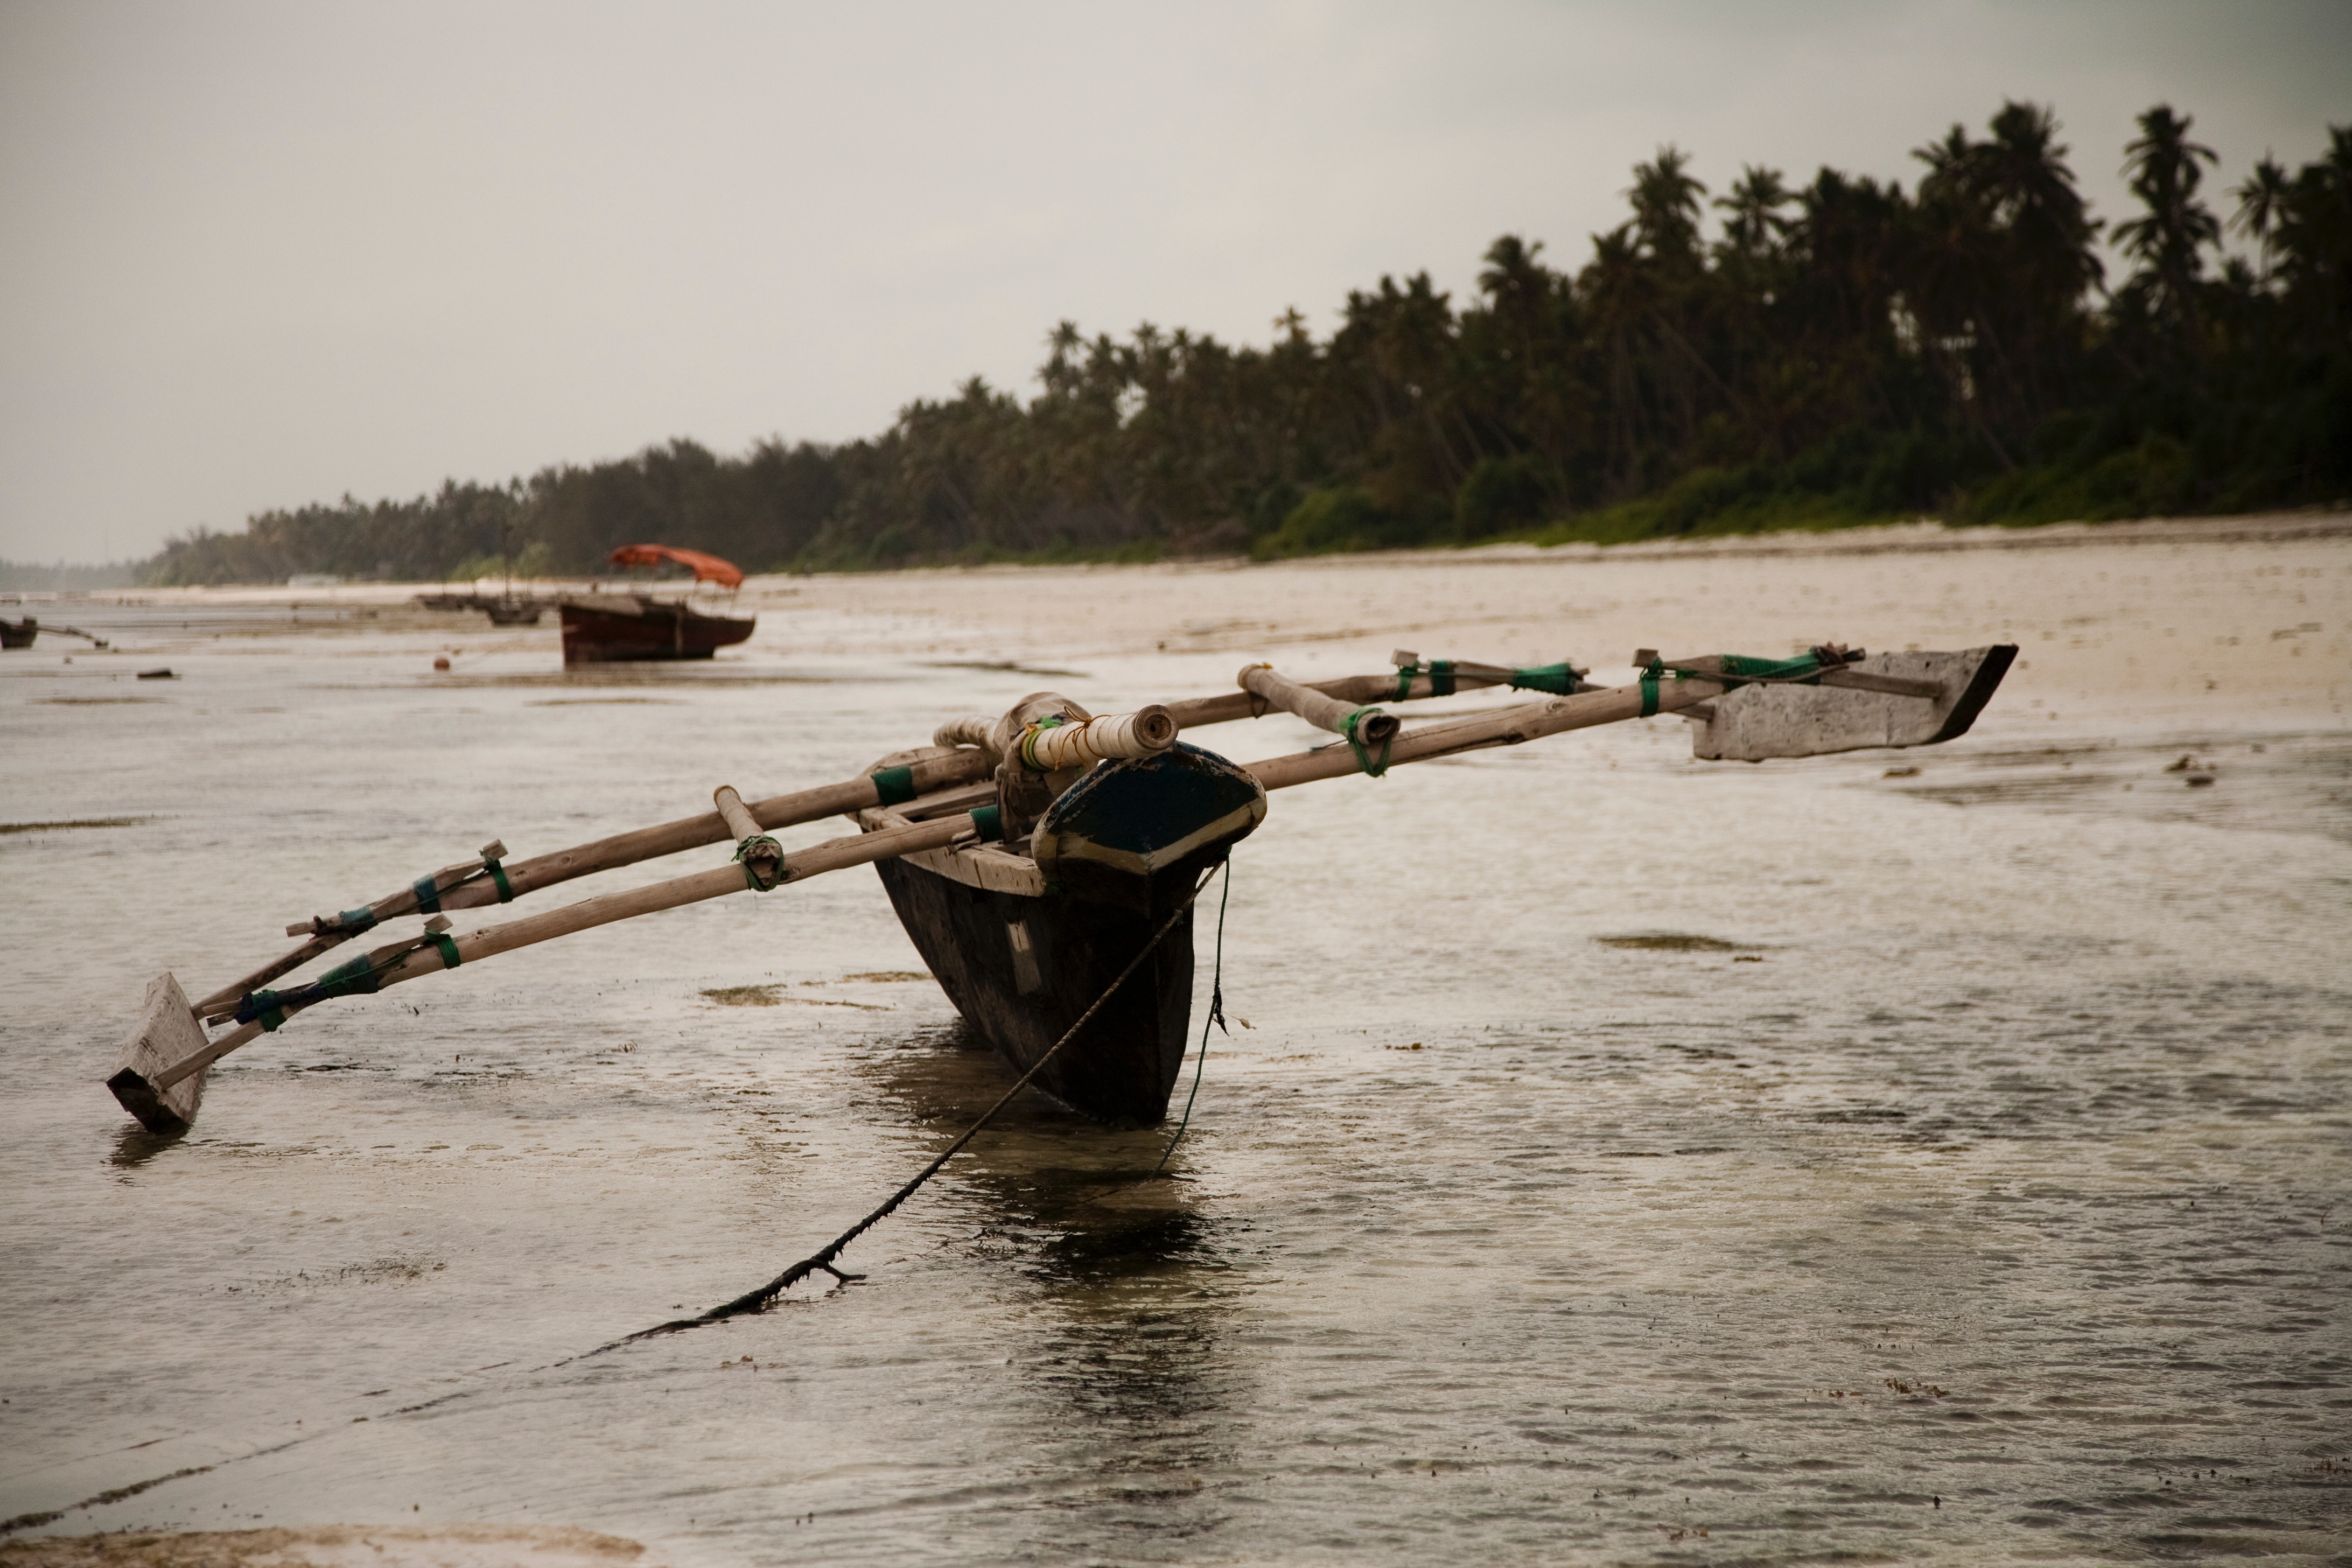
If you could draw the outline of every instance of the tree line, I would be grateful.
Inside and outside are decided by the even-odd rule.
[[[153,584],[277,580],[300,571],[404,580],[473,574],[512,554],[542,571],[591,572],[614,544],[646,540],[706,549],[756,569],[824,569],[1013,559],[1148,559],[1169,553],[1287,554],[1513,538],[1599,541],[1916,518],[2017,523],[2235,510],[2336,500],[2352,493],[2352,127],[2332,128],[2323,155],[2294,171],[2266,156],[2216,209],[2190,118],[2160,104],[2141,116],[2123,164],[2137,210],[2110,234],[2128,270],[2112,286],[2052,110],[2009,101],[1976,137],[1960,126],[1919,150],[1913,186],[1822,168],[1803,185],[1753,164],[1716,194],[1674,146],[1633,168],[1628,215],[1572,272],[1549,264],[1542,245],[1506,235],[1486,249],[1475,296],[1457,303],[1422,273],[1349,293],[1337,330],[1318,339],[1291,310],[1264,348],[1145,323],[1122,339],[1056,326],[1029,400],[971,378],[947,398],[911,402],[881,435],[833,445],[766,441],[734,458],[678,439],[617,461],[553,467],[504,485],[455,481],[412,501],[342,501],[255,515],[241,533],[200,531],[173,540],[143,571]]]

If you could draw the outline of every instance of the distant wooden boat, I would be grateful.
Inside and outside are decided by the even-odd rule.
[[[757,617],[726,616],[698,607],[688,598],[667,599],[639,592],[565,595],[559,602],[564,664],[710,658],[719,648],[745,641],[752,634]],[[693,573],[695,584],[712,584],[731,593],[740,586],[744,574],[731,563],[706,553],[660,545],[625,545],[611,553],[612,563],[624,566],[684,565]]]
[[[536,626],[551,602],[527,596],[445,593],[416,595],[414,602],[425,609],[443,611],[480,611],[496,626]]]
[[[568,665],[604,662],[710,658],[719,647],[746,641],[754,628],[754,617],[735,618],[704,614],[682,603],[640,595],[567,595],[559,602],[564,662]]]
[[[20,623],[0,619],[0,649],[21,649],[32,647],[40,632],[45,629],[57,633],[82,637],[100,649],[110,647],[108,640],[75,627],[65,626],[44,627],[36,617],[26,616]]]

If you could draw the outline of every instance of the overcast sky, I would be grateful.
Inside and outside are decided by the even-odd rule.
[[[2352,5],[2331,3],[1575,3],[807,5],[701,4],[0,4],[0,554],[19,560],[130,558],[196,524],[236,529],[251,511],[341,496],[414,495],[448,476],[499,479],[686,436],[729,452],[766,436],[831,440],[879,431],[901,405],[978,374],[1024,394],[1055,321],[1120,332],[1145,320],[1260,342],[1291,304],[1327,332],[1348,289],[1418,269],[1466,294],[1488,241],[1516,231],[1572,268],[1622,216],[1630,164],[1675,142],[1718,191],[1749,161],[1805,179],[1821,163],[1915,182],[1909,153],[1959,120],[1977,132],[2006,95],[2054,104],[2080,179],[2103,216],[2126,210],[2117,168],[2134,114],[2160,100],[2193,114],[2230,186],[2263,151],[2305,162],[2352,112]]]

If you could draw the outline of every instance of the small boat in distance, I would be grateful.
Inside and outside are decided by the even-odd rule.
[[[529,596],[517,597],[509,590],[503,597],[473,593],[461,595],[453,593],[415,595],[414,602],[425,608],[440,611],[478,611],[486,614],[492,624],[499,626],[536,626],[547,603]]]
[[[564,664],[625,661],[710,658],[719,647],[742,642],[751,635],[757,617],[719,615],[693,603],[693,588],[681,599],[659,598],[649,593],[604,590],[600,587],[586,594],[566,595],[559,602]],[[695,589],[707,583],[728,595],[728,608],[744,576],[731,563],[704,552],[656,544],[632,544],[614,549],[608,560],[616,566],[656,568],[667,563],[682,566],[692,572]]]
[[[37,618],[27,616],[20,623],[0,619],[0,648],[17,649],[31,647],[42,630],[82,637],[102,650],[110,646],[108,640],[70,626],[43,626]]]

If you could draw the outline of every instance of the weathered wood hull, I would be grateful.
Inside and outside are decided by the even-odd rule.
[[[1032,898],[974,887],[904,862],[882,861],[875,867],[909,937],[952,1004],[1021,1072],[1034,1065],[1108,989],[1193,885],[1192,873],[1162,874],[1158,914],[1063,895]],[[1081,1115],[1117,1124],[1149,1125],[1161,1121],[1184,1058],[1194,968],[1190,911],[1032,1084]]]
[[[37,620],[29,617],[20,623],[0,619],[0,648],[19,649],[33,647],[39,630]]]
[[[1221,756],[1183,744],[1150,758],[1102,764],[1056,798],[1021,847],[976,843],[877,863],[876,868],[909,937],[955,1006],[1022,1073],[1045,1061],[1032,1085],[1081,1114],[1119,1125],[1153,1125],[1162,1121],[1185,1057],[1194,966],[1191,900],[1204,878],[1265,817],[1265,794],[1251,775]],[[871,809],[859,818],[871,829],[901,819]],[[1149,944],[1172,914],[1176,921],[1155,948]],[[1074,1036],[1070,1032],[1099,999],[1103,1005]],[[1132,975],[1119,977],[1143,953]]]
[[[742,642],[751,635],[756,619],[708,616],[680,605],[642,598],[628,608],[606,608],[567,600],[560,605],[563,657],[565,664],[710,658],[718,648]]]

